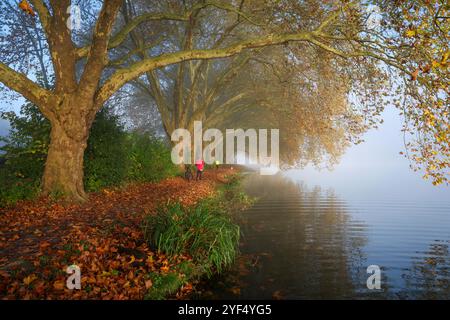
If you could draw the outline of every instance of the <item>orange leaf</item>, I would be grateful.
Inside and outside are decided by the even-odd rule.
[[[191,291],[193,288],[192,284],[190,283],[188,283],[183,286],[183,290],[187,291]]]
[[[168,272],[169,271],[169,267],[167,266],[163,266],[159,269],[163,272]]]
[[[242,290],[238,287],[233,287],[235,288],[228,289],[235,295],[240,295],[241,291]]]
[[[63,290],[65,286],[65,285],[64,281],[60,280],[56,281],[53,284],[53,288],[56,290]]]
[[[411,80],[413,81],[417,80],[418,75],[419,73],[419,69],[417,68],[411,75]]]
[[[22,0],[19,4],[19,8],[23,10],[23,11],[32,16],[35,16],[35,14],[32,8],[28,2],[27,0]]]
[[[40,244],[40,248],[43,249],[47,248],[47,247],[51,246],[51,243],[47,241],[42,242]]]
[[[145,285],[146,289],[148,289],[152,287],[152,280],[150,279],[145,281]]]
[[[39,294],[41,294],[45,292],[45,282],[41,281],[42,282],[38,282],[35,286],[35,291]]]
[[[275,300],[279,300],[283,299],[283,297],[281,291],[275,291],[272,296],[273,299]]]

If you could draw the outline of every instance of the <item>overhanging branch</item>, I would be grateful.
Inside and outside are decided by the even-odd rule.
[[[49,101],[53,96],[51,92],[41,87],[29,79],[23,74],[19,73],[12,69],[8,66],[0,62],[0,82],[1,82],[8,87],[24,96],[27,99],[38,106],[44,115],[48,117],[51,111],[49,108]]]
[[[313,35],[309,32],[300,32],[302,33],[277,35],[271,34],[263,37],[242,41],[221,49],[189,50],[165,54],[143,60],[132,65],[127,68],[116,71],[104,84],[99,90],[96,97],[96,105],[101,105],[116,91],[129,81],[146,72],[169,65],[185,61],[203,59],[210,59],[230,57],[239,53],[246,49],[258,48],[268,46],[281,44],[293,41],[309,41]]]

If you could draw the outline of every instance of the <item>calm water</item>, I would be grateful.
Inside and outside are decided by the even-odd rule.
[[[243,182],[247,192],[258,199],[254,206],[243,213],[241,222],[243,237],[240,250],[242,254],[233,269],[224,275],[213,279],[201,289],[199,298],[276,299],[312,299],[316,298],[347,299],[426,299],[450,299],[450,199],[443,198],[439,201],[417,200],[413,197],[396,201],[385,197],[378,199],[364,199],[338,196],[332,188],[324,190],[319,187],[310,187],[297,179],[290,179],[282,175],[264,176],[250,173]],[[368,265],[378,265],[382,271],[381,290],[369,290],[366,285]]]

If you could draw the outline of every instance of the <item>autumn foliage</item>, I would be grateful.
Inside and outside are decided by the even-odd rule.
[[[226,169],[221,169],[216,173],[206,172],[204,180],[188,182],[179,177],[166,179],[158,183],[133,184],[121,189],[110,189],[90,195],[90,201],[82,205],[74,205],[64,206],[44,198],[34,202],[24,201],[9,209],[0,210],[0,298],[8,299],[143,299],[153,285],[149,274],[163,274],[176,273],[181,279],[184,275],[178,271],[177,267],[181,262],[192,260],[188,255],[167,256],[154,250],[145,242],[142,227],[144,218],[155,213],[157,206],[177,202],[188,207],[213,194],[216,184],[226,180],[225,176],[231,172]],[[74,263],[81,268],[82,290],[70,290],[66,288],[66,268]],[[181,296],[192,289],[192,285],[187,281],[177,296]]]
[[[22,0],[19,4],[19,8],[26,13],[34,17],[35,15],[35,13],[30,5],[27,0]]]

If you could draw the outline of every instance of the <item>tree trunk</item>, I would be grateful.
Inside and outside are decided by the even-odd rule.
[[[64,198],[69,201],[82,202],[87,200],[87,195],[84,190],[83,177],[84,176],[83,165],[84,152],[86,148],[88,135],[89,127],[79,113],[77,118],[72,115],[68,115],[59,118],[59,120],[52,121],[51,138],[42,183],[43,195],[53,195]]]

